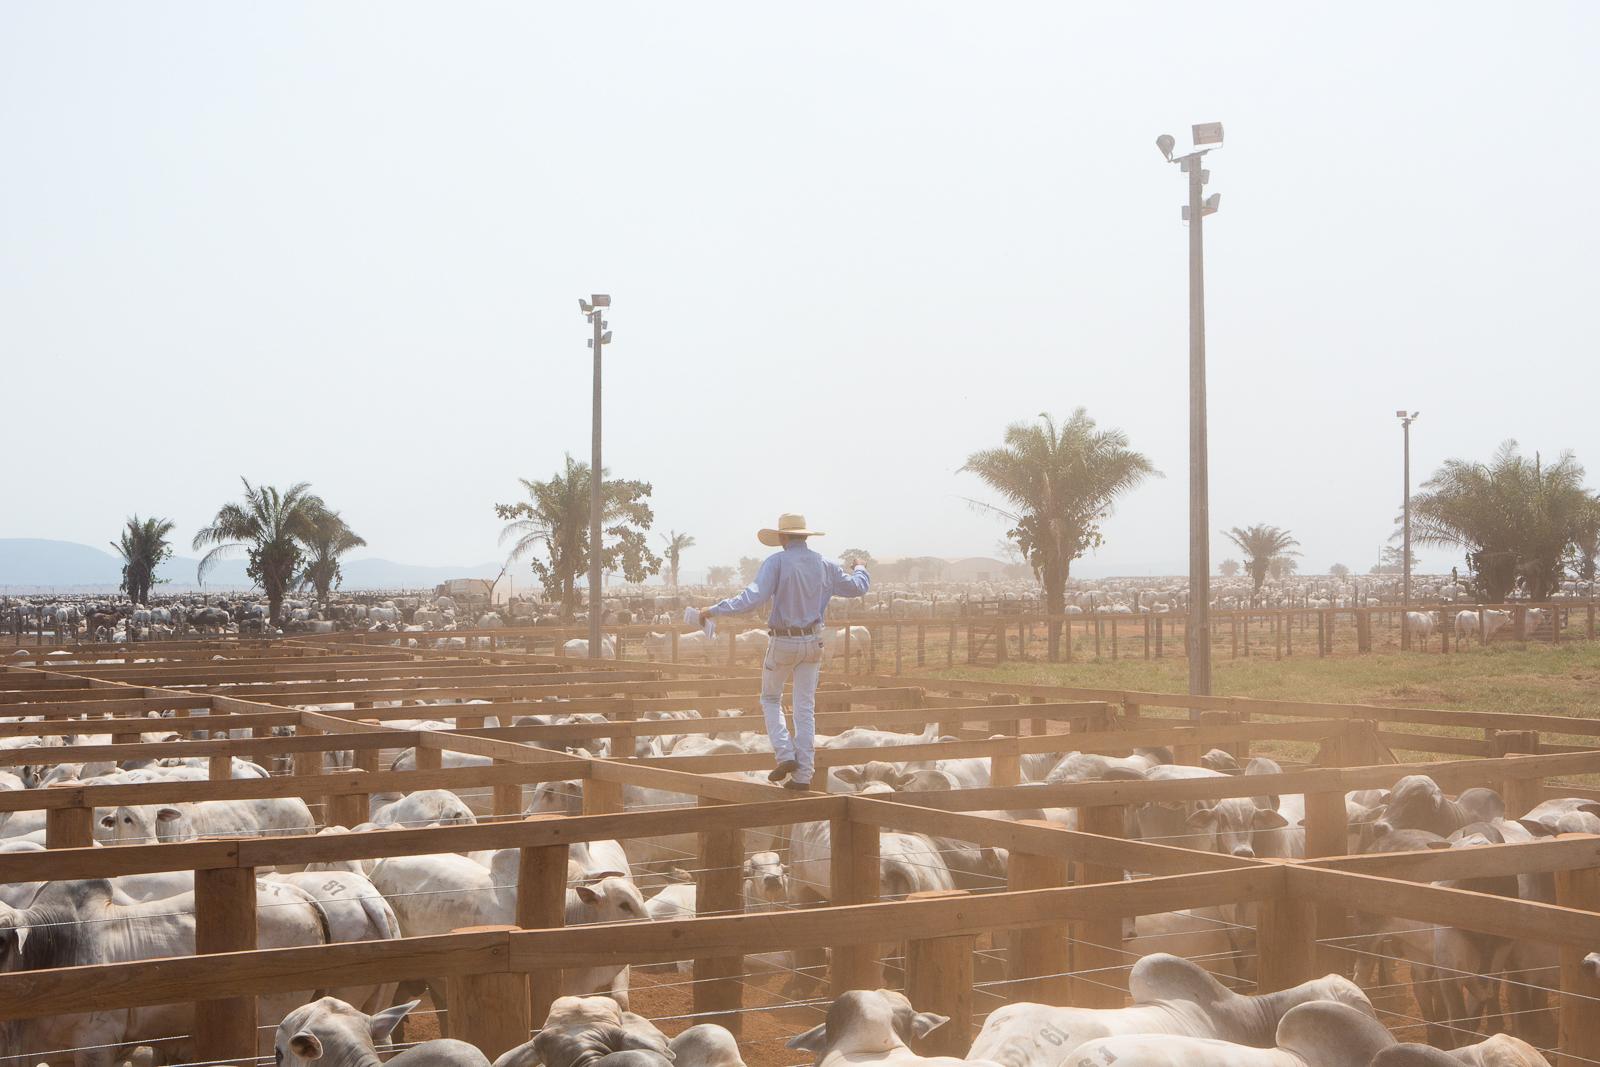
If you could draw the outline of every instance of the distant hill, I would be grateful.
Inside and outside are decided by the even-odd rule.
[[[59,590],[89,591],[114,590],[121,581],[121,559],[113,552],[78,543],[44,539],[0,538],[0,590],[15,592]],[[500,572],[500,564],[484,563],[463,567],[415,565],[374,558],[346,560],[342,565],[344,589],[429,588],[451,578],[495,578]],[[196,588],[197,558],[174,556],[158,569],[158,577],[168,581],[161,590],[174,591]],[[250,584],[242,557],[219,561],[208,575],[206,588],[248,588]]]

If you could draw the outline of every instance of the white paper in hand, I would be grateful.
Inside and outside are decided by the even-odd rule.
[[[686,607],[684,611],[684,621],[686,625],[700,627],[708,637],[715,638],[716,626],[714,617],[705,614],[693,607]]]

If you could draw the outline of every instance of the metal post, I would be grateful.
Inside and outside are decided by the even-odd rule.
[[[589,658],[598,659],[601,654],[601,557],[602,553],[601,530],[603,469],[602,462],[602,309],[596,308],[589,316],[592,325],[593,373],[592,450],[590,499],[589,620]]]
[[[1403,484],[1404,488],[1403,511],[1403,552],[1402,627],[1401,644],[1402,650],[1408,650],[1412,647],[1408,615],[1411,604],[1411,563],[1412,559],[1410,511],[1410,463],[1409,432],[1412,421],[1418,416],[1418,412],[1406,413],[1403,409],[1395,412],[1402,422],[1403,434]]]
[[[1190,624],[1186,627],[1189,644],[1189,689],[1191,695],[1208,695],[1212,692],[1209,613],[1209,520],[1204,319],[1203,244],[1203,195],[1201,157],[1197,155],[1189,161],[1190,239],[1190,584]]]

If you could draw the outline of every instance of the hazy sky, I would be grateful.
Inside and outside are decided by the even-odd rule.
[[[1186,242],[1183,177],[1157,155],[1154,136],[1220,119],[1228,142],[1209,159],[1222,210],[1207,221],[1212,527],[1274,522],[1300,537],[1306,571],[1375,561],[1401,502],[1399,406],[1421,409],[1413,453],[1418,482],[1446,456],[1485,457],[1506,436],[1547,455],[1569,447],[1600,469],[1594,329],[1600,4],[955,4],[23,3],[0,5],[0,428],[0,534],[105,543],[130,511],[174,517],[185,540],[248,477],[272,483],[309,480],[387,559],[466,564],[500,556],[492,504],[589,447],[589,356],[576,296],[613,293],[606,401],[608,467],[653,482],[658,525],[694,533],[688,573],[758,552],[752,531],[793,509],[831,533],[822,550],[861,546],[881,556],[992,554],[1003,527],[964,502],[984,489],[957,468],[1014,420],[1085,406],[1100,423],[1123,428],[1168,476],[1125,499],[1081,574],[1179,573],[1186,569]]]

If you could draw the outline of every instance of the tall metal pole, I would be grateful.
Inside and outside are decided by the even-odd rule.
[[[1412,592],[1411,583],[1411,560],[1412,556],[1411,541],[1410,506],[1410,464],[1409,431],[1411,419],[1406,417],[1403,421],[1404,458],[1403,468],[1404,488],[1403,521],[1403,611],[1410,612]],[[1409,626],[1404,626],[1403,635],[1407,638],[1404,644],[1408,650],[1410,646]]]
[[[1189,178],[1190,428],[1190,555],[1188,631],[1189,694],[1194,695],[1212,694],[1211,641],[1209,610],[1209,505],[1203,259],[1203,157],[1198,152],[1182,161]]]
[[[602,364],[604,307],[595,307],[589,316],[592,324],[593,372],[592,448],[591,471],[589,561],[589,657],[596,660],[601,656],[601,626],[602,488],[603,476],[602,453]]]

